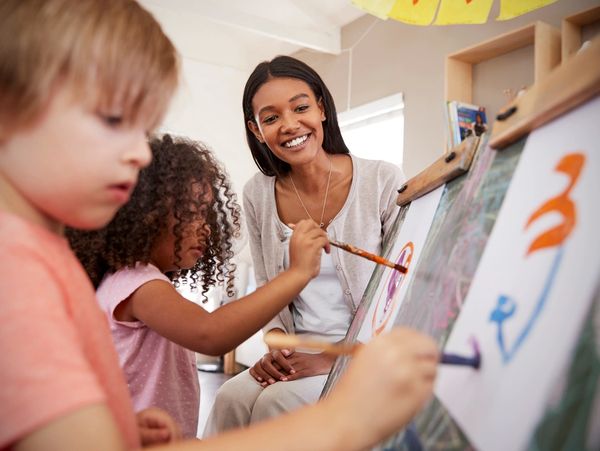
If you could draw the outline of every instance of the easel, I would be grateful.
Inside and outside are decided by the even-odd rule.
[[[398,206],[403,206],[416,199],[432,191],[447,182],[465,173],[469,170],[479,143],[479,138],[475,137],[467,137],[461,144],[442,156],[431,165],[403,185],[398,191],[399,195],[397,201]]]
[[[428,332],[443,345],[453,324],[453,318],[448,316],[446,326],[440,326],[440,317],[435,315],[437,304],[456,298],[460,301],[465,296],[501,204],[504,193],[496,188],[503,183],[507,186],[518,161],[528,133],[600,94],[600,39],[596,39],[586,50],[576,55],[502,110],[495,123],[489,145],[486,149],[479,148],[479,156],[473,160],[470,170],[461,177],[452,178],[450,164],[444,155],[430,167],[408,182],[399,197],[398,204],[404,205],[447,181],[447,192],[455,189],[459,194],[453,199],[443,198],[440,202],[440,214],[436,216],[420,266],[415,269],[415,276],[398,316],[400,323]],[[405,439],[412,437],[423,440],[425,449],[464,449],[472,446],[438,400],[434,399],[407,430],[399,432],[383,449],[398,449],[406,444]],[[574,434],[578,442],[583,441],[582,430],[571,431],[568,415],[564,413],[553,423],[544,419],[535,432],[537,443],[552,443],[555,436],[552,427],[559,428],[564,435]],[[589,335],[582,334],[573,357],[573,365],[586,359],[591,345]],[[323,394],[327,394],[347,364],[347,358],[340,358],[335,364]],[[382,269],[376,268],[364,298],[368,308],[369,296],[375,292],[381,279]],[[346,337],[350,344],[353,340],[353,332],[365,318],[361,314],[362,302]],[[600,308],[600,294],[596,293],[594,300],[595,309]],[[595,329],[589,317],[584,330]],[[452,306],[456,315],[461,309],[460,303]],[[475,236],[474,240],[468,241],[469,236]],[[457,198],[464,202],[454,202]],[[471,247],[478,248],[473,253]],[[596,334],[600,334],[596,325]]]

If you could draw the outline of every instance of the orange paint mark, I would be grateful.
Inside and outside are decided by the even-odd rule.
[[[527,255],[537,250],[549,247],[553,247],[563,243],[576,225],[576,210],[574,202],[570,199],[569,195],[576,183],[580,175],[582,169],[585,163],[585,156],[580,153],[572,153],[564,156],[560,161],[555,168],[556,171],[566,174],[569,179],[569,183],[565,190],[557,196],[550,199],[540,206],[530,217],[525,225],[525,229],[539,218],[548,213],[555,212],[559,213],[563,218],[562,223],[546,231],[537,237],[531,244],[527,252]]]
[[[413,6],[417,4],[418,4],[419,0],[413,0]]]
[[[472,0],[466,0],[466,3],[469,4],[470,4]]]

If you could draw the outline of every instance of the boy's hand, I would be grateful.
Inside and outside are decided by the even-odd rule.
[[[294,231],[289,244],[290,258],[290,269],[298,270],[305,274],[310,280],[319,274],[320,266],[320,260],[322,248],[329,254],[330,250],[329,240],[326,233],[312,220],[302,220],[292,227]]]
[[[431,397],[439,357],[436,343],[428,336],[408,328],[395,328],[391,332],[377,336],[357,352],[347,370],[325,402],[330,404],[332,412],[350,412],[347,419],[350,424],[354,423],[349,431],[359,443],[364,440],[365,448],[375,444],[380,437],[385,437],[407,424]],[[386,368],[378,373],[378,377],[373,377],[373,368]]]
[[[155,407],[151,407],[138,412],[136,414],[137,423],[142,445],[144,447],[176,441],[182,438],[180,427],[169,414],[161,409]]]

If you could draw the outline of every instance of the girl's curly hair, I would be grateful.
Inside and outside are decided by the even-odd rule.
[[[209,289],[217,283],[226,282],[227,294],[233,297],[235,264],[230,261],[233,256],[233,238],[239,237],[240,225],[240,208],[222,165],[216,161],[211,152],[202,143],[166,134],[149,141],[153,159],[149,166],[140,171],[138,182],[129,202],[121,208],[110,223],[102,229],[94,231],[67,230],[67,236],[74,251],[97,288],[105,274],[127,267],[134,267],[136,263],[149,263],[152,250],[163,233],[170,227],[175,238],[175,256],[179,259],[184,231],[187,225],[195,221],[199,212],[204,213],[205,224],[210,230],[203,255],[193,268],[179,270],[168,275],[177,287],[181,283],[189,283],[195,290],[199,279],[204,300]],[[212,191],[212,197],[200,192],[194,186],[209,187]]]

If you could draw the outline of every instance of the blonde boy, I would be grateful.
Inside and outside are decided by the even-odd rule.
[[[97,429],[109,431],[106,449],[125,444],[132,449],[140,445],[140,438],[127,391],[106,325],[95,303],[94,291],[61,235],[64,225],[95,229],[106,224],[127,200],[136,181],[138,171],[151,160],[145,134],[158,123],[176,86],[178,76],[176,51],[154,19],[135,2],[116,0],[3,0],[0,4],[0,255],[0,319],[0,351],[3,363],[0,368],[0,449],[43,439],[49,443],[58,436],[78,450],[90,447],[79,440]],[[162,431],[162,438],[169,439],[169,431]]]

